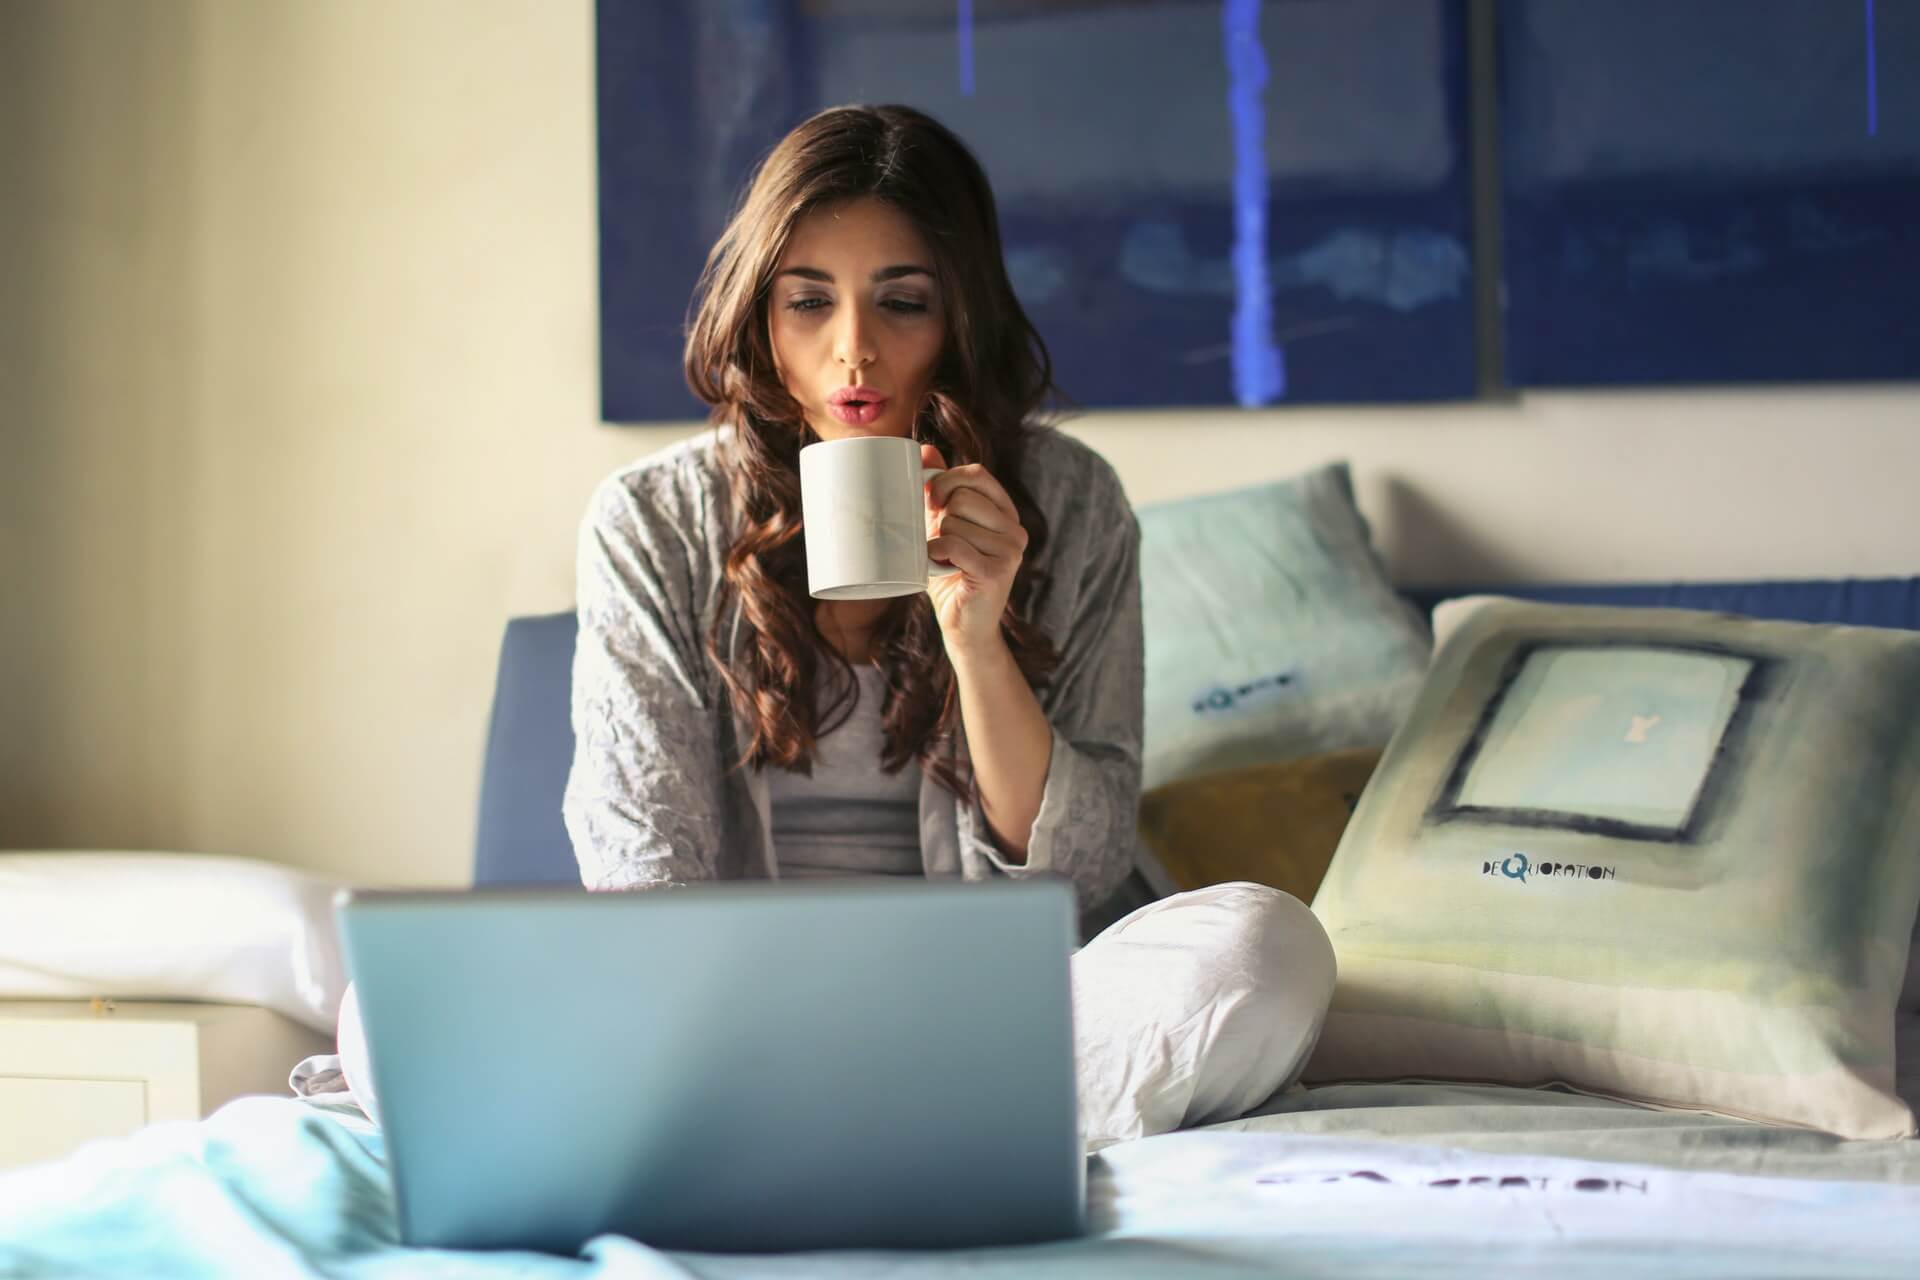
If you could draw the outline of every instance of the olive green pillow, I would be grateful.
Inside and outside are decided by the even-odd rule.
[[[1220,883],[1246,881],[1273,886],[1307,903],[1313,898],[1349,818],[1382,752],[1370,748],[1340,751],[1274,763],[1259,764],[1164,785],[1143,795],[1140,824],[1141,840],[1158,859],[1177,889],[1189,890]]]

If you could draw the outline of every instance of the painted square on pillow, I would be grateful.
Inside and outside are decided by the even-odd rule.
[[[1552,827],[1675,842],[1686,840],[1722,796],[1750,724],[1747,714],[1759,700],[1770,664],[1765,657],[1706,646],[1595,643],[1528,643],[1516,648],[1475,733],[1461,753],[1432,814],[1441,820],[1472,816],[1511,825]]]
[[[1893,1023],[1920,892],[1920,636],[1910,632],[1747,620],[1696,612],[1539,605],[1481,599],[1449,603],[1435,621],[1446,640],[1412,712],[1372,778],[1313,905],[1337,947],[1341,978],[1308,1079],[1443,1078],[1568,1086],[1626,1100],[1815,1127],[1858,1138],[1912,1134],[1913,1115],[1894,1091]]]

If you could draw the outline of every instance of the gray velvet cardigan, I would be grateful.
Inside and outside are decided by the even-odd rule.
[[[704,644],[714,617],[731,520],[719,431],[710,431],[615,471],[597,486],[581,524],[578,548],[578,640],[573,670],[571,715],[576,744],[562,812],[587,888],[624,891],[728,878],[776,878],[766,780],[757,769],[733,767],[745,738]],[[981,807],[922,777],[918,828],[927,876],[974,879],[1051,873],[1071,878],[1083,909],[1105,902],[1135,865],[1144,679],[1137,522],[1111,465],[1079,441],[1049,429],[1035,429],[1029,439],[1024,478],[1049,523],[1044,580],[1030,613],[1061,655],[1059,665],[1038,696],[1053,730],[1052,755],[1025,865],[1008,864],[995,847]],[[728,633],[739,643],[737,610]],[[953,750],[964,761],[964,732]]]

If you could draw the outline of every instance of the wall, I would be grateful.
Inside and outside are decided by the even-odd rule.
[[[168,0],[116,6],[12,0],[0,12],[0,676],[0,846],[180,849],[270,857],[360,882],[460,882],[470,857],[479,762],[500,628],[508,616],[569,605],[573,530],[588,490],[601,474],[693,427],[609,428],[597,423],[591,3]],[[1920,570],[1920,523],[1908,514],[1920,457],[1920,390],[1909,386],[1533,396],[1512,403],[1298,412],[1092,415],[1072,428],[1115,461],[1136,502],[1161,500],[1351,457],[1388,560],[1405,580],[1907,574]]]

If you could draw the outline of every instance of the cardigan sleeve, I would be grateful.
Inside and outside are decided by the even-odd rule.
[[[721,804],[725,764],[720,729],[724,708],[704,677],[708,666],[700,633],[697,581],[703,563],[690,539],[700,527],[698,497],[676,482],[674,469],[640,469],[614,474],[596,488],[580,527],[577,554],[578,634],[572,676],[571,714],[575,751],[563,800],[563,815],[585,886],[592,891],[649,888],[713,879],[722,831]]]
[[[996,868],[1015,878],[1048,873],[1071,879],[1083,910],[1102,903],[1116,890],[1136,863],[1143,727],[1144,648],[1139,571],[1140,529],[1116,477],[1104,463],[1087,484],[1090,502],[1073,516],[1094,533],[1080,541],[1072,622],[1058,644],[1060,661],[1040,698],[1052,729],[1052,753],[1024,864],[1009,864],[997,849],[980,802],[974,799],[961,807],[961,838]]]

